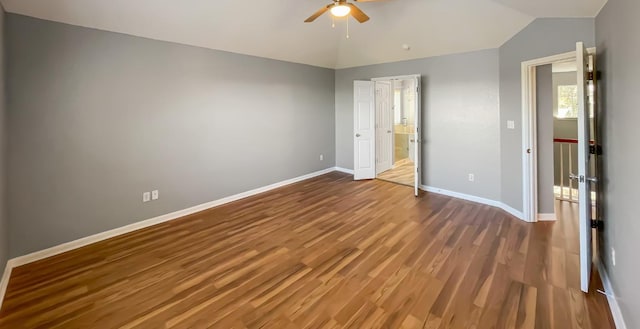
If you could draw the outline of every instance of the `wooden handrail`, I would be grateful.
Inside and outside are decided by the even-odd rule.
[[[554,138],[554,143],[565,143],[578,144],[578,140],[576,139],[568,139],[558,138]],[[595,141],[591,140],[590,143],[591,145],[595,145]]]

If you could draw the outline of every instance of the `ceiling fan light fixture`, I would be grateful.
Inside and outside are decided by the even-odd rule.
[[[339,5],[334,5],[330,10],[332,15],[336,17],[342,17],[346,16],[351,12],[351,8],[349,6],[341,4],[337,4]]]

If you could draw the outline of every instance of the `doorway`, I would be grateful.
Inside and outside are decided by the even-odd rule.
[[[575,60],[565,60],[537,66],[535,71],[536,87],[536,116],[538,189],[538,211],[537,220],[556,220],[563,211],[559,208],[578,201],[578,186],[571,177],[576,175],[578,167],[578,105],[577,66]]]
[[[393,80],[375,80],[376,98],[376,135],[377,139],[376,156],[376,178],[403,185],[413,186],[415,182],[415,156],[416,140],[414,134],[416,128],[415,95],[416,86],[413,79],[397,79]]]
[[[376,78],[366,81],[354,81],[354,180],[377,178],[399,184],[411,186],[414,188],[414,195],[418,195],[421,181],[420,118],[420,74],[403,76]]]
[[[597,212],[593,212],[592,191],[598,188],[596,174],[599,168],[596,168],[598,151],[596,130],[597,120],[595,116],[596,91],[595,49],[586,50],[582,42],[577,42],[576,51],[529,61],[522,63],[522,79],[523,163],[523,219],[530,222],[534,222],[539,220],[541,201],[539,196],[540,178],[548,174],[549,170],[541,172],[542,167],[539,162],[543,148],[538,138],[538,104],[539,100],[537,75],[545,65],[549,68],[549,64],[576,61],[576,88],[566,88],[566,93],[572,93],[574,89],[577,96],[576,112],[577,134],[577,166],[575,174],[569,172],[569,179],[574,181],[577,187],[577,225],[579,229],[580,284],[583,291],[588,292],[592,268],[593,232],[592,226],[599,221],[593,219],[593,213],[598,218]]]

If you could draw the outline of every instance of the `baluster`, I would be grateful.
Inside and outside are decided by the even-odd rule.
[[[560,184],[560,199],[564,201],[564,154],[564,143],[559,143],[560,149],[560,173],[561,177]]]

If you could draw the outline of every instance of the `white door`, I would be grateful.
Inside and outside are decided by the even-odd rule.
[[[415,179],[414,186],[414,192],[415,196],[418,196],[421,182],[421,170],[422,172],[421,163],[421,136],[422,132],[421,125],[421,92],[420,77],[416,77],[413,79],[414,101],[414,107],[415,129],[413,139],[414,143],[413,152],[415,169],[414,174],[415,172],[414,179]]]
[[[374,83],[371,81],[354,81],[354,180],[372,179],[375,178],[375,114]]]
[[[590,162],[591,158],[590,149],[590,106],[589,95],[590,73],[592,70],[589,56],[582,42],[578,42],[576,53],[578,68],[577,72],[578,94],[578,172],[579,204],[580,257],[581,288],[583,292],[588,292],[592,263],[592,229],[591,225],[592,219],[591,181],[594,180],[590,175]]]
[[[376,125],[376,175],[392,168],[393,149],[393,133],[391,93],[392,89],[391,85],[391,81],[376,81],[375,86]]]

